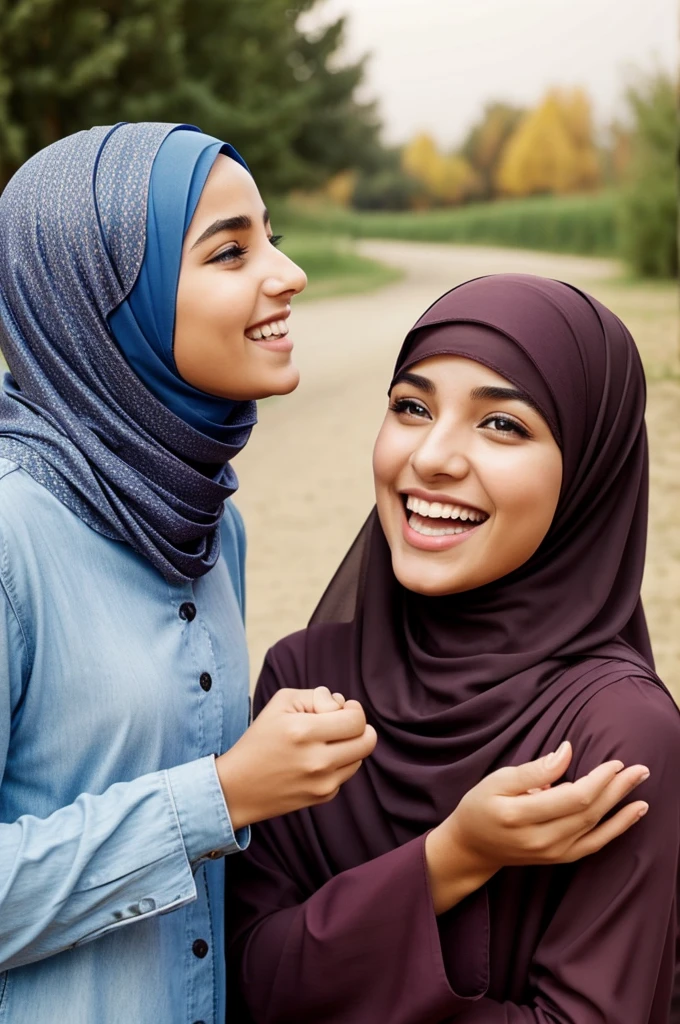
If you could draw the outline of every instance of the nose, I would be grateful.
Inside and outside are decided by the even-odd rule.
[[[411,455],[410,462],[416,474],[424,481],[433,481],[444,477],[457,480],[463,480],[470,471],[470,462],[452,432],[436,428],[440,425],[436,424],[422,439]]]
[[[307,277],[304,271],[285,254],[281,250],[272,249],[272,255],[274,259],[274,265],[271,269],[270,274],[266,279],[263,286],[265,291],[268,295],[275,296],[283,293],[298,294],[303,291],[307,284]]]

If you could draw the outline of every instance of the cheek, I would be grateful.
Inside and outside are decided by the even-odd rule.
[[[378,435],[373,452],[373,469],[376,491],[395,485],[402,469],[406,466],[412,453],[412,446],[406,432],[397,428],[388,418],[384,422]]]
[[[503,532],[509,531],[508,540],[514,539],[515,545],[531,549],[530,553],[538,547],[550,528],[559,498],[562,474],[561,458],[558,451],[524,452],[518,448],[518,458],[500,460],[495,473],[488,476],[488,490],[495,505],[499,525],[503,526]]]
[[[249,289],[245,280],[236,281],[236,274],[226,271],[215,274],[204,273],[191,276],[180,282],[177,296],[176,317],[176,332],[190,332],[194,344],[196,340],[196,328],[200,326],[201,335],[205,339],[210,336],[231,334],[236,328],[241,334],[247,325],[251,305]]]

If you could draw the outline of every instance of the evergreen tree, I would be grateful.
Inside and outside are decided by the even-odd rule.
[[[0,185],[26,157],[64,135],[93,125],[154,117],[163,107],[162,97],[182,73],[183,63],[177,17],[178,0],[100,0],[95,4],[86,0],[0,0]]]
[[[344,27],[342,19],[310,37],[299,28],[299,15],[314,6],[317,0],[300,0],[293,11],[285,0],[0,0],[0,185],[26,157],[61,136],[92,125],[148,119],[192,123],[240,148],[261,185],[267,191],[315,183],[346,167],[370,163],[379,149],[374,109],[356,102],[353,94],[363,75],[363,63],[338,67],[334,64]]]

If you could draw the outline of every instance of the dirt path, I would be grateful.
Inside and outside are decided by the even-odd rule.
[[[254,679],[267,648],[281,636],[303,626],[329,579],[372,505],[371,446],[384,413],[386,385],[402,338],[424,308],[452,285],[487,272],[530,272],[558,278],[581,285],[614,309],[630,327],[643,353],[650,381],[648,418],[652,459],[652,489],[649,551],[644,593],[660,673],[680,698],[680,379],[677,359],[678,322],[676,297],[670,287],[621,284],[619,264],[610,261],[487,248],[365,241],[361,251],[404,269],[404,280],[377,293],[311,302],[294,310],[291,322],[302,383],[294,395],[260,404],[260,423],[236,467],[242,484],[237,501],[246,519],[249,541],[248,574],[248,630]]]

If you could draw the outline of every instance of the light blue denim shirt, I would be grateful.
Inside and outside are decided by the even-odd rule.
[[[215,568],[192,585],[171,586],[133,549],[95,533],[22,470],[0,458],[0,1024],[224,1024],[225,990],[223,914],[225,855],[237,852],[248,840],[247,830],[235,837],[216,774],[214,756],[230,747],[247,727],[249,711],[247,657],[242,620],[244,537],[241,519],[229,501],[222,526],[223,553]]]

